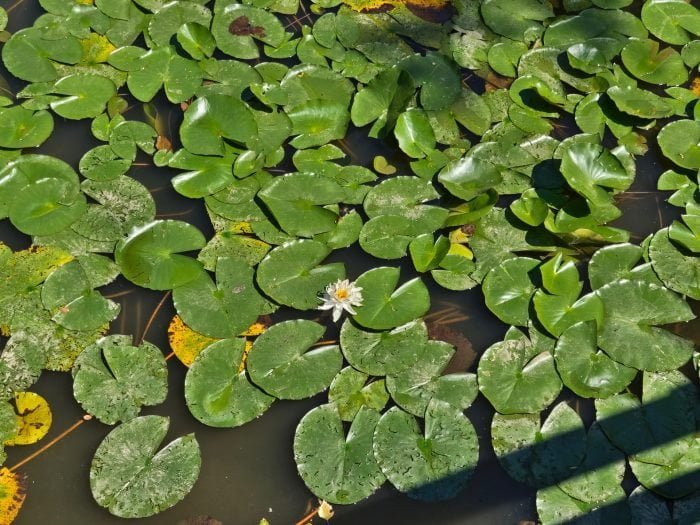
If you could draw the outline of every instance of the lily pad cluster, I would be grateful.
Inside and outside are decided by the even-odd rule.
[[[33,241],[29,251],[0,250],[0,311],[8,341],[0,356],[0,393],[9,400],[31,387],[43,369],[72,371],[75,397],[86,412],[106,424],[122,423],[98,447],[89,476],[94,500],[119,517],[146,517],[174,505],[192,489],[200,468],[199,446],[190,434],[157,451],[168,430],[167,417],[139,415],[142,407],[160,404],[167,394],[167,367],[160,349],[126,335],[106,334],[120,307],[97,290],[120,275],[138,287],[170,292],[177,313],[169,332],[172,350],[187,368],[184,399],[194,418],[211,427],[236,428],[262,415],[278,399],[305,399],[328,390],[328,402],[306,413],[295,433],[293,451],[301,478],[317,497],[344,505],[367,498],[386,482],[415,499],[435,501],[458,495],[477,468],[477,434],[464,412],[481,392],[495,410],[490,433],[493,450],[510,477],[537,489],[537,509],[543,524],[577,519],[602,506],[606,521],[690,519],[697,511],[699,445],[696,438],[697,377],[686,377],[695,346],[674,328],[695,318],[688,300],[700,300],[700,201],[697,196],[700,165],[700,9],[684,0],[608,1],[489,0],[440,3],[434,18],[408,4],[288,0],[265,1],[39,0],[46,13],[5,39],[1,55],[7,71],[27,84],[14,96],[0,98],[0,216]],[[456,293],[480,286],[487,308],[509,328],[503,339],[482,352],[476,373],[446,372],[456,349],[429,336],[425,320],[433,284]],[[623,215],[623,196],[635,185],[638,155],[658,150],[669,168],[658,176],[658,186],[684,214],[637,245],[615,221]],[[214,233],[211,238],[186,221],[157,218],[154,198],[129,170],[143,159],[176,172],[170,181],[175,191],[205,207]],[[99,145],[84,152],[76,169],[57,158],[24,151],[47,142],[58,120],[88,120]],[[328,285],[350,278],[362,292],[362,303],[343,321],[337,340],[317,308]],[[0,405],[0,442],[22,442],[17,403]],[[596,421],[589,429],[561,392],[595,401]],[[347,248],[359,249],[371,268],[358,275],[344,263]],[[361,162],[353,149],[358,136],[383,154]],[[168,130],[154,108],[159,100],[172,106],[177,126]],[[628,498],[621,485],[627,463],[641,485]],[[126,118],[135,104],[145,109],[141,120]],[[673,499],[672,515],[662,498]]]

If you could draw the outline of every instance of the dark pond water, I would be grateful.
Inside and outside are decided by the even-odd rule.
[[[172,422],[168,439],[194,431],[202,449],[202,471],[194,490],[182,502],[162,514],[137,522],[150,525],[175,524],[197,516],[211,516],[227,524],[256,524],[264,516],[274,525],[293,523],[305,515],[314,499],[298,476],[292,455],[291,444],[297,422],[310,408],[326,401],[326,393],[305,401],[277,401],[263,417],[238,429],[214,429],[200,424],[190,414],[184,402],[183,385],[186,368],[175,359],[168,361],[170,389],[166,402],[143,413],[169,416]],[[499,466],[491,449],[488,431],[493,411],[482,396],[465,412],[476,427],[480,441],[480,461],[468,489],[451,501],[435,504],[414,502],[387,485],[372,497],[352,507],[337,507],[333,524],[509,524],[536,520],[535,491],[510,479]],[[91,499],[88,480],[89,465],[96,447],[112,428],[93,420],[85,423],[54,446],[20,469],[27,477],[28,495],[16,525],[122,524],[126,521],[111,516]],[[476,356],[502,337],[507,327],[490,314],[484,305],[480,291],[450,292],[433,285],[431,289],[433,321],[468,337],[474,350],[463,349],[450,368],[476,372]],[[634,187],[622,199],[623,217],[616,225],[632,230],[635,243],[670,222],[677,212],[664,203],[665,195],[655,191],[657,176],[664,170],[654,149],[638,160],[638,175]],[[101,291],[121,304],[121,314],[112,326],[112,332],[141,336],[153,312],[157,310],[145,338],[169,353],[166,328],[175,311],[169,298],[157,309],[164,293],[138,289],[121,278]],[[171,190],[172,170],[152,167],[146,157],[128,173],[152,190],[160,218],[175,218],[193,223],[210,237],[213,233],[201,202],[187,199]],[[7,465],[14,465],[79,420],[84,413],[73,398],[70,374],[45,372],[33,390],[45,397],[53,407],[54,421],[50,434],[36,446],[10,447]],[[76,167],[84,152],[99,144],[89,133],[89,122],[58,122],[53,136],[37,152],[59,157]],[[346,141],[354,162],[368,166],[377,151],[391,159],[390,145],[363,141],[361,132],[351,134]],[[370,268],[384,263],[356,250],[335,251],[333,258],[345,260],[351,279]],[[36,0],[24,0],[11,11],[9,31],[29,25],[40,11]],[[4,221],[0,223],[0,240],[19,250],[31,242]],[[164,117],[176,131],[179,109],[159,105],[165,111],[173,111]],[[588,422],[592,417],[591,405],[583,402],[577,407]],[[126,116],[131,119],[143,118],[141,105],[134,106]],[[700,323],[686,325],[687,335],[700,334]],[[18,0],[0,0],[7,9]],[[12,90],[22,89],[20,84],[10,81]],[[0,75],[9,80],[9,74],[0,68]],[[572,397],[566,391],[561,398]]]

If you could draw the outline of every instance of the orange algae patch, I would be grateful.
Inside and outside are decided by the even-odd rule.
[[[24,477],[18,473],[14,473],[7,468],[0,468],[0,525],[9,525],[15,520],[24,501],[26,496]]]
[[[200,352],[205,348],[218,340],[218,339],[208,337],[195,331],[185,324],[177,314],[171,321],[168,328],[168,338],[170,346],[172,350],[178,358],[185,366],[189,367]]]

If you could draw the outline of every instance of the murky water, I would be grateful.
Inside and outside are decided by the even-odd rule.
[[[183,385],[186,368],[175,359],[168,361],[170,390],[165,403],[142,413],[169,416],[172,422],[167,440],[194,431],[202,449],[202,471],[198,482],[185,500],[163,514],[137,522],[147,524],[173,524],[198,516],[211,516],[227,524],[255,524],[264,516],[274,525],[294,523],[307,512],[309,503],[315,501],[298,476],[290,447],[297,422],[310,408],[327,400],[325,392],[307,401],[278,401],[259,419],[238,429],[214,429],[200,424],[190,414],[184,402]],[[351,507],[338,507],[334,524],[427,524],[516,523],[536,519],[533,490],[514,481],[500,468],[490,447],[489,430],[492,410],[482,396],[466,412],[476,428],[480,439],[480,461],[474,477],[464,493],[451,501],[435,504],[415,502],[393,490],[388,484],[371,498]],[[111,516],[91,499],[88,478],[89,466],[96,447],[112,428],[94,420],[85,423],[53,447],[20,469],[28,478],[27,499],[16,523],[20,525],[51,524],[121,524],[125,521]],[[638,160],[638,177],[632,189],[620,202],[625,214],[617,224],[632,231],[636,242],[668,223],[678,212],[664,203],[665,195],[655,191],[657,176],[665,169],[654,151]],[[468,337],[477,355],[502,337],[506,328],[484,306],[480,291],[449,292],[431,283],[432,312],[443,312],[435,320],[463,319],[447,326]],[[174,170],[146,165],[133,167],[129,174],[152,190],[157,204],[158,217],[183,219],[199,227],[209,238],[213,233],[201,201],[186,199],[172,190],[169,182]],[[10,447],[7,465],[14,465],[79,420],[84,413],[73,398],[70,374],[45,372],[34,389],[50,401],[55,419],[49,435],[35,446]],[[122,310],[111,331],[139,337],[165,294],[136,288],[121,278],[101,291],[121,304]],[[59,122],[53,135],[37,152],[60,157],[76,167],[84,152],[99,143],[89,134],[89,122]],[[362,140],[362,132],[354,132],[345,140],[355,162],[367,166],[378,151],[402,167],[387,145]],[[168,353],[166,328],[175,311],[167,299],[155,315],[145,338]],[[356,249],[336,251],[332,259],[345,261],[352,279],[370,267],[386,264]],[[25,0],[11,11],[9,31],[29,25],[39,12],[37,0]],[[17,249],[28,246],[29,239],[17,233],[6,220],[0,223],[0,239]],[[476,370],[475,355],[466,349],[457,356],[450,368]],[[579,410],[588,423],[593,418],[591,403],[580,401]],[[699,322],[684,327],[687,335],[700,334]],[[126,116],[132,119],[141,118],[141,106],[134,106]],[[172,108],[171,129],[177,130],[179,108]],[[410,276],[412,269],[404,263],[404,277]],[[17,1],[1,0],[0,5],[8,7]],[[22,88],[18,82],[11,81],[13,91]],[[0,74],[10,80],[6,72],[0,68]],[[148,157],[136,161],[148,164]]]

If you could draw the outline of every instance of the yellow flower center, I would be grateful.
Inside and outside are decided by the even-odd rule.
[[[344,300],[348,298],[349,294],[348,290],[345,288],[341,288],[336,291],[335,294],[336,299],[340,300]]]

